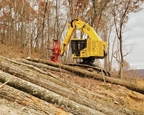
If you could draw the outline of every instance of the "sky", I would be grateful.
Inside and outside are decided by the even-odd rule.
[[[127,55],[125,59],[129,63],[131,68],[134,69],[144,69],[144,10],[141,11],[136,13],[132,13],[129,15],[129,19],[128,23],[126,27],[126,32],[125,37],[127,37],[126,42],[127,44],[131,44],[132,47],[133,45],[132,51]]]

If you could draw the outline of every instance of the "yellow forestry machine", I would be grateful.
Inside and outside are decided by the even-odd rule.
[[[55,41],[55,45],[53,49],[52,48],[53,54],[51,57],[51,60],[55,62],[59,61],[58,60],[58,55],[63,56],[64,53],[67,49],[68,45],[70,42],[71,40],[72,57],[75,59],[82,59],[82,62],[75,64],[72,63],[67,65],[74,66],[79,66],[85,68],[91,68],[97,71],[98,73],[103,72],[106,76],[110,76],[110,73],[107,71],[93,64],[96,58],[97,59],[102,59],[106,57],[107,53],[107,43],[100,39],[96,32],[95,31],[91,26],[80,19],[75,19],[71,21],[70,26],[68,29],[67,33],[64,39],[62,44],[60,46],[60,41],[58,40],[53,40]],[[88,35],[88,39],[72,38],[71,38],[73,34],[76,30],[79,30]]]

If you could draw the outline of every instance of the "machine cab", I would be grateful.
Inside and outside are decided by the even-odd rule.
[[[86,39],[72,39],[71,42],[72,54],[79,57],[80,56],[80,52],[84,49],[86,48],[86,42],[87,44]]]

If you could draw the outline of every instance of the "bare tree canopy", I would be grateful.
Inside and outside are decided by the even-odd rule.
[[[129,12],[139,12],[142,8],[143,0],[118,0],[120,1],[114,0],[52,0],[44,0],[46,1],[40,0],[0,0],[0,14],[1,12],[0,19],[0,42],[3,44],[14,44],[18,45],[23,48],[23,52],[30,57],[33,52],[37,52],[40,54],[40,58],[49,58],[51,52],[50,50],[53,46],[53,39],[61,39],[61,42],[65,35],[67,27],[66,26],[67,21],[69,21],[75,18],[80,18],[89,23],[96,31],[102,39],[108,42],[110,46],[116,43],[111,43],[111,34],[115,34],[112,32],[115,31],[116,38],[118,39],[119,46],[117,50],[111,49],[109,47],[109,54],[105,62],[105,68],[109,68],[110,71],[112,67],[112,57],[116,57],[119,63],[120,67],[120,76],[122,76],[122,72],[124,57],[126,55],[123,51],[123,31],[127,22],[129,18]],[[67,53],[68,56],[64,57],[67,61],[67,58],[71,57],[71,54]],[[119,52],[117,56],[113,55],[116,51]]]

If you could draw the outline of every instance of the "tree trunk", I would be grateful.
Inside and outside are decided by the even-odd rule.
[[[10,73],[17,77],[17,80],[12,81],[12,83],[9,79],[8,83],[12,86],[29,93],[40,98],[49,102],[54,103],[60,106],[62,106],[67,110],[74,113],[74,110],[79,112],[75,112],[83,115],[86,112],[82,109],[88,110],[88,114],[90,111],[90,115],[91,114],[93,110],[101,111],[105,114],[109,115],[113,115],[116,113],[113,111],[117,110],[112,106],[114,105],[108,105],[104,100],[108,98],[109,100],[109,98],[99,94],[92,92],[77,85],[56,75],[51,73],[46,71],[45,66],[53,65],[58,67],[67,69],[77,73],[79,72],[83,77],[86,72],[87,77],[91,77],[93,76],[97,78],[98,80],[98,76],[97,75],[90,72],[84,71],[80,69],[75,69],[72,67],[61,64],[60,64],[45,60],[42,60],[32,59],[33,61],[44,62],[48,65],[40,63],[32,62],[30,63],[37,63],[34,66],[20,62],[20,58],[19,61],[16,61],[9,59],[0,56],[0,68],[4,71],[8,73]],[[117,84],[120,84],[124,86],[126,85],[127,87],[135,89],[137,91],[144,92],[144,87],[135,85],[125,81],[125,82],[120,79],[116,79],[107,77],[105,77],[107,81]],[[9,74],[3,77],[2,77],[4,74],[1,70],[0,82],[4,82],[9,78],[10,80]],[[50,97],[44,97],[47,96],[45,94],[46,90],[50,91],[46,93],[50,93],[52,92],[57,95],[58,95],[62,96],[57,98],[55,97],[52,98],[53,93]],[[35,90],[33,94],[32,87],[28,87],[30,82],[34,85],[41,87],[39,90]],[[123,110],[124,109],[119,109],[119,111],[117,111],[117,114],[124,115],[126,114],[122,112]],[[63,99],[61,102],[61,98],[66,99],[67,103],[63,102]],[[99,76],[101,80],[104,79],[100,76]],[[80,104],[80,109],[75,107],[77,106],[78,108]],[[25,60],[26,63],[29,60]],[[40,93],[41,88],[43,89]],[[35,66],[38,65],[38,68]],[[21,81],[25,81],[24,83]],[[35,87],[33,87],[33,89],[35,89]],[[50,98],[50,100],[46,99]],[[44,69],[45,71],[41,70]],[[99,98],[98,100],[96,99]],[[57,101],[52,101],[55,100]]]
[[[124,59],[123,54],[123,50],[122,46],[123,42],[122,41],[122,36],[120,32],[120,39],[119,37],[120,44],[119,48],[120,46],[120,67],[119,74],[120,78],[123,78],[123,66],[124,61],[123,57]]]
[[[16,104],[16,103],[23,106],[21,107],[23,108],[29,112],[30,113],[35,115],[34,113],[40,114],[45,115],[57,115],[57,113],[59,113],[58,115],[73,115],[69,113],[64,111],[65,110],[60,109],[56,107],[51,104],[44,101],[31,95],[16,89],[7,85],[5,85],[6,86],[0,87],[0,99],[5,99],[14,104]],[[5,75],[11,76],[12,75],[6,74],[4,72],[4,76]],[[13,77],[11,77],[12,79],[10,80],[13,80]],[[1,85],[1,82],[0,85],[1,86],[4,84]],[[10,104],[9,106],[11,106]]]
[[[8,82],[9,85],[26,92],[35,96],[46,101],[51,103],[56,104],[61,107],[63,107],[71,112],[75,113],[75,112],[79,114],[80,115],[96,115],[94,114],[101,115],[106,115],[100,112],[95,110],[88,107],[75,102],[75,101],[70,100],[67,98],[53,92],[37,85],[33,84],[29,82],[13,76],[4,72],[1,72],[0,82],[1,80],[1,82],[5,82],[6,79],[8,79],[12,78],[13,79]]]
[[[129,82],[119,79],[110,77],[102,76],[98,74],[92,72],[86,71],[85,70],[74,67],[69,66],[59,63],[55,63],[51,61],[47,60],[39,59],[34,58],[36,59],[32,58],[34,59],[28,59],[31,61],[42,63],[43,63],[54,66],[55,67],[61,68],[71,72],[76,73],[82,76],[89,77],[94,79],[103,81],[105,80],[107,82],[112,83],[118,85],[124,86],[131,90],[139,92],[144,94],[144,86],[142,86],[138,84],[136,84]]]
[[[17,68],[16,64],[14,65],[13,66],[12,62],[6,62],[2,61],[1,64],[0,64],[3,69],[3,71],[13,74],[18,77],[25,80],[40,86],[58,94],[59,94],[84,106],[101,111],[103,111],[105,113],[109,111],[109,113],[113,114],[113,109],[111,109],[106,106],[102,104],[97,105],[97,102],[94,101],[89,98],[87,98],[81,94],[82,95],[78,94],[76,90],[78,90],[82,88],[79,86],[78,85],[75,89],[73,85],[74,84],[67,84],[66,81],[63,81],[59,79],[61,78],[55,79],[54,79],[49,76],[50,72],[49,74],[43,72],[39,73],[39,72],[32,71],[32,67],[28,67],[31,68],[31,69],[26,68],[24,64],[20,63],[22,64],[19,66]],[[52,73],[51,76],[56,77]],[[40,71],[41,70],[35,69],[38,71]],[[21,66],[22,66],[22,68],[20,67]],[[102,108],[104,107],[105,109]],[[44,75],[42,74],[46,74]],[[86,93],[88,93],[87,91]]]

